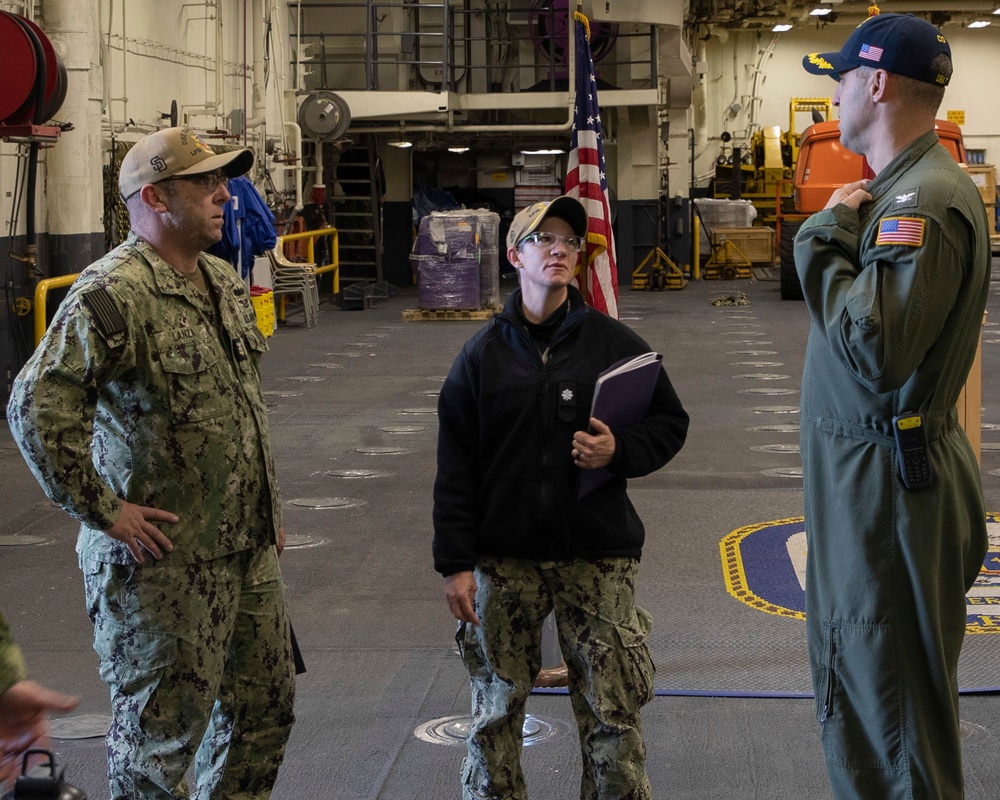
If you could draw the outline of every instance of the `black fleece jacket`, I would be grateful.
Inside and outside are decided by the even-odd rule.
[[[665,372],[661,370],[646,420],[614,432],[617,447],[609,468],[613,479],[579,501],[576,496],[579,472],[571,457],[573,433],[587,429],[596,378],[600,372],[621,359],[650,351],[650,346],[624,324],[585,305],[579,292],[570,286],[570,309],[543,358],[519,315],[520,289],[510,295],[504,309],[466,343],[455,361],[439,396],[438,469],[434,489],[434,567],[445,576],[474,568],[480,556],[502,556],[546,560],[593,559],[605,557],[641,557],[645,529],[627,495],[627,478],[642,477],[662,467],[683,447],[689,419]]]

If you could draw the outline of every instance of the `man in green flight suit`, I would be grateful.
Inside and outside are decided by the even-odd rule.
[[[809,653],[822,740],[834,796],[840,800],[960,800],[964,795],[959,732],[957,666],[967,618],[965,595],[982,567],[987,541],[979,466],[954,408],[975,356],[989,286],[991,261],[985,208],[976,188],[938,141],[933,122],[952,72],[950,46],[939,30],[912,15],[887,14],[870,17],[855,30],[839,53],[811,54],[802,60],[808,72],[830,75],[839,82],[833,101],[839,110],[842,145],[866,158],[875,176],[838,189],[824,210],[809,218],[795,238],[795,262],[812,321],[802,382],[801,437],[808,546],[806,600]],[[925,432],[928,473],[902,472],[894,434],[894,418],[914,413],[903,433]]]
[[[7,417],[23,456],[49,497],[81,523],[77,546],[102,679],[110,686],[113,722],[106,738],[111,800],[187,798],[185,774],[193,764],[195,799],[261,800],[270,796],[293,721],[294,663],[278,557],[284,541],[280,501],[268,436],[267,411],[260,385],[260,362],[265,346],[246,287],[228,263],[202,252],[221,238],[228,179],[248,172],[254,161],[249,148],[217,154],[189,129],[168,128],[138,140],[122,161],[118,186],[129,210],[131,231],[127,241],[82,272],[61,305],[39,347],[14,382]]]

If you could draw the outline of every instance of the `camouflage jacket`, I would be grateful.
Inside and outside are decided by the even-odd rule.
[[[181,518],[177,524],[161,526],[176,548],[169,557],[176,563],[198,562],[275,541],[281,508],[268,439],[267,413],[260,386],[260,358],[266,347],[246,288],[228,263],[206,254],[199,259],[212,296],[205,295],[157,255],[149,244],[132,232],[127,241],[81,273],[60,306],[42,342],[15,380],[8,407],[8,422],[27,463],[49,497],[82,523],[77,548],[81,556],[112,563],[132,563],[125,546],[102,533],[118,519],[120,499],[173,512]]]
[[[26,678],[26,668],[20,650],[11,639],[6,621],[0,615],[0,693],[4,692],[16,683]]]

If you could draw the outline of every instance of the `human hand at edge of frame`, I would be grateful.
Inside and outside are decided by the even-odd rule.
[[[477,585],[473,571],[462,571],[445,577],[445,593],[449,608],[455,617],[462,622],[470,622],[475,625],[479,625],[480,621],[474,610],[474,599],[477,589]]]
[[[22,680],[0,694],[0,784],[20,776],[23,763],[22,755],[26,750],[49,747],[48,727],[46,717],[48,711],[69,712],[76,708],[80,697],[66,695],[49,689],[29,680]]]
[[[573,446],[572,455],[575,465],[583,469],[594,469],[607,466],[611,461],[615,453],[616,443],[615,438],[610,428],[603,422],[595,418],[590,418],[591,434],[586,431],[578,431],[574,434],[572,442]]]
[[[834,191],[825,207],[827,209],[842,204],[857,212],[862,204],[873,199],[871,194],[866,190],[871,181],[867,178],[844,185]]]
[[[151,522],[177,523],[179,519],[175,514],[160,509],[133,504],[123,500],[121,513],[113,525],[103,533],[125,544],[138,564],[145,564],[142,549],[146,550],[157,560],[161,559],[165,552],[172,552],[174,548],[169,538]]]

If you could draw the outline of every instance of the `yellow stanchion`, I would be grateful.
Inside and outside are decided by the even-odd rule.
[[[691,269],[691,275],[694,280],[700,279],[700,222],[697,212],[693,216],[692,233],[693,241],[692,239],[693,255]]]

